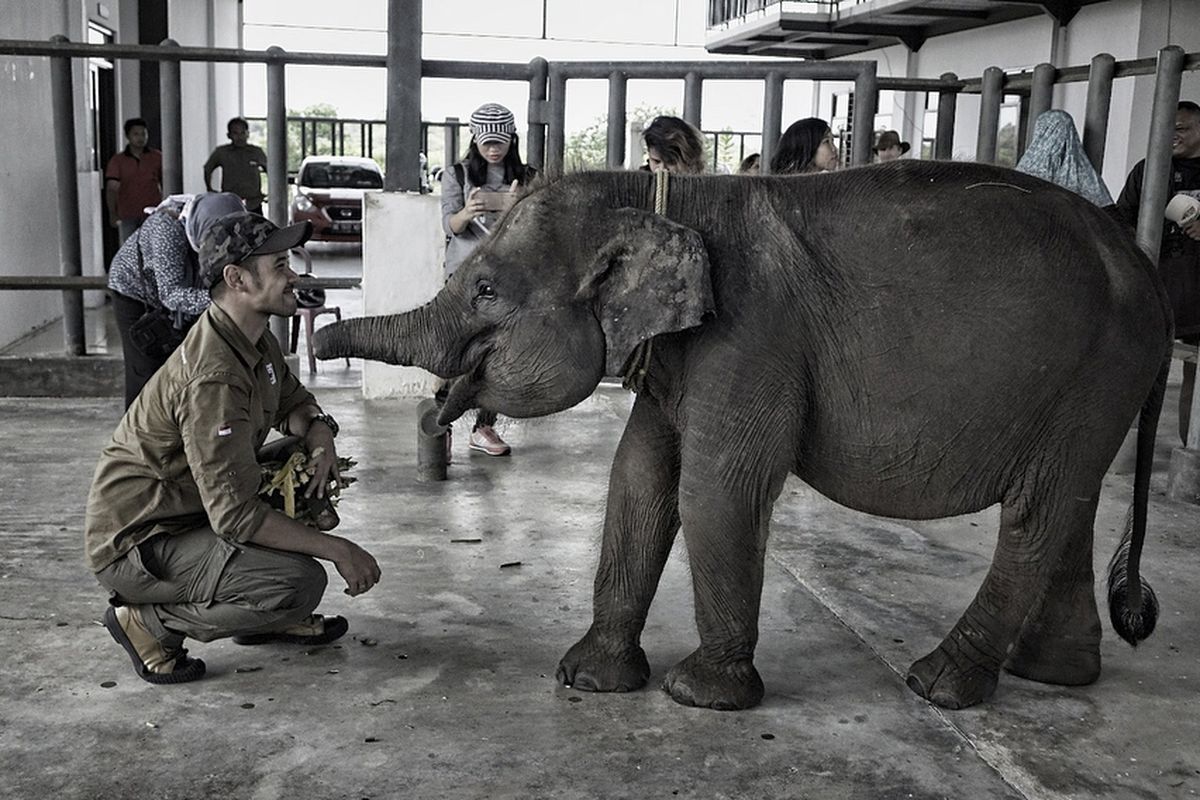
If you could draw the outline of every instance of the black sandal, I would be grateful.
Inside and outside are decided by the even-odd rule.
[[[232,637],[233,642],[240,645],[254,645],[270,643],[279,643],[309,645],[321,645],[329,643],[343,636],[348,630],[348,621],[342,616],[322,616],[323,626],[323,632],[312,635],[280,632],[270,632],[236,635]]]
[[[103,623],[114,640],[124,648],[130,657],[137,675],[146,682],[153,684],[175,684],[188,682],[200,679],[205,675],[206,667],[202,660],[188,657],[186,649],[180,648],[172,673],[156,673],[149,670],[117,619],[115,607],[109,606],[104,614]]]

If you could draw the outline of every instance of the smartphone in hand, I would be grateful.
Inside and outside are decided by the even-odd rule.
[[[504,211],[510,206],[511,202],[509,199],[507,190],[498,191],[482,189],[476,194],[476,198],[482,201],[486,211],[493,212]]]

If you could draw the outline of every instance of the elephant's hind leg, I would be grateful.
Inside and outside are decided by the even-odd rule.
[[[1059,685],[1084,685],[1092,683],[1099,677],[1101,665],[1100,647],[1101,625],[1096,603],[1093,567],[1093,528],[1097,497],[1094,497],[1089,512],[1079,515],[1077,530],[1063,531],[1068,543],[1043,595],[1026,620],[1005,666],[1010,673],[1032,680]]]
[[[650,605],[678,528],[679,437],[652,401],[637,398],[613,462],[600,558],[594,584],[594,619],[589,631],[562,657],[555,676],[561,684],[588,691],[632,691],[645,686],[650,674],[649,664],[639,641]]]
[[[1052,577],[1063,574],[1071,560],[1091,557],[1090,532],[1094,519],[1097,488],[1076,491],[1033,481],[1033,489],[1003,502],[1000,534],[992,565],[971,605],[937,649],[912,665],[906,681],[912,690],[939,706],[956,709],[970,706],[986,700],[995,690],[1001,665],[1008,659],[1010,648],[1021,633],[1018,655],[1027,653],[1011,666],[1031,669],[1057,654],[1048,644],[1047,637],[1086,622],[1087,611],[1078,577],[1074,586],[1065,594],[1053,594]]]

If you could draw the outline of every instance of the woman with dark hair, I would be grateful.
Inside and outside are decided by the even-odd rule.
[[[472,137],[465,157],[442,172],[441,206],[443,230],[446,235],[445,273],[447,280],[478,245],[488,237],[501,216],[515,201],[518,189],[534,178],[536,171],[521,160],[514,116],[510,110],[500,104],[488,103],[475,110],[471,116],[469,126]],[[494,456],[508,455],[512,450],[493,429],[497,414],[480,408],[469,441],[470,448]],[[438,393],[440,398],[446,390],[444,386]]]
[[[776,146],[776,151],[771,160],[771,173],[776,174],[808,174],[838,169],[838,153],[829,124],[819,118],[806,118],[793,123],[785,132]]]
[[[671,173],[692,174],[701,174],[704,170],[704,144],[702,134],[681,118],[670,116],[660,116],[655,118],[643,133],[647,157],[647,168],[651,171],[664,170]]]

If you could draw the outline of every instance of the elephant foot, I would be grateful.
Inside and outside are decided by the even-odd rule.
[[[671,669],[664,680],[662,687],[677,702],[683,705],[710,708],[717,710],[737,710],[749,708],[759,704],[764,696],[764,685],[752,661],[748,659],[725,665],[716,665],[706,662],[698,649]]]
[[[1099,637],[1044,637],[1023,635],[1005,665],[1006,671],[1023,678],[1049,684],[1072,686],[1089,685],[1098,679],[1101,669],[1101,662]]]
[[[956,659],[944,643],[934,651],[911,666],[906,679],[907,686],[920,696],[938,706],[949,709],[963,709],[987,700],[994,692],[998,682],[998,670],[964,660]]]
[[[556,672],[556,678],[561,685],[584,691],[601,692],[626,692],[638,690],[645,686],[650,674],[648,661],[642,648],[636,645],[616,647],[606,646],[599,635],[591,629],[581,640],[571,647],[561,660]]]

